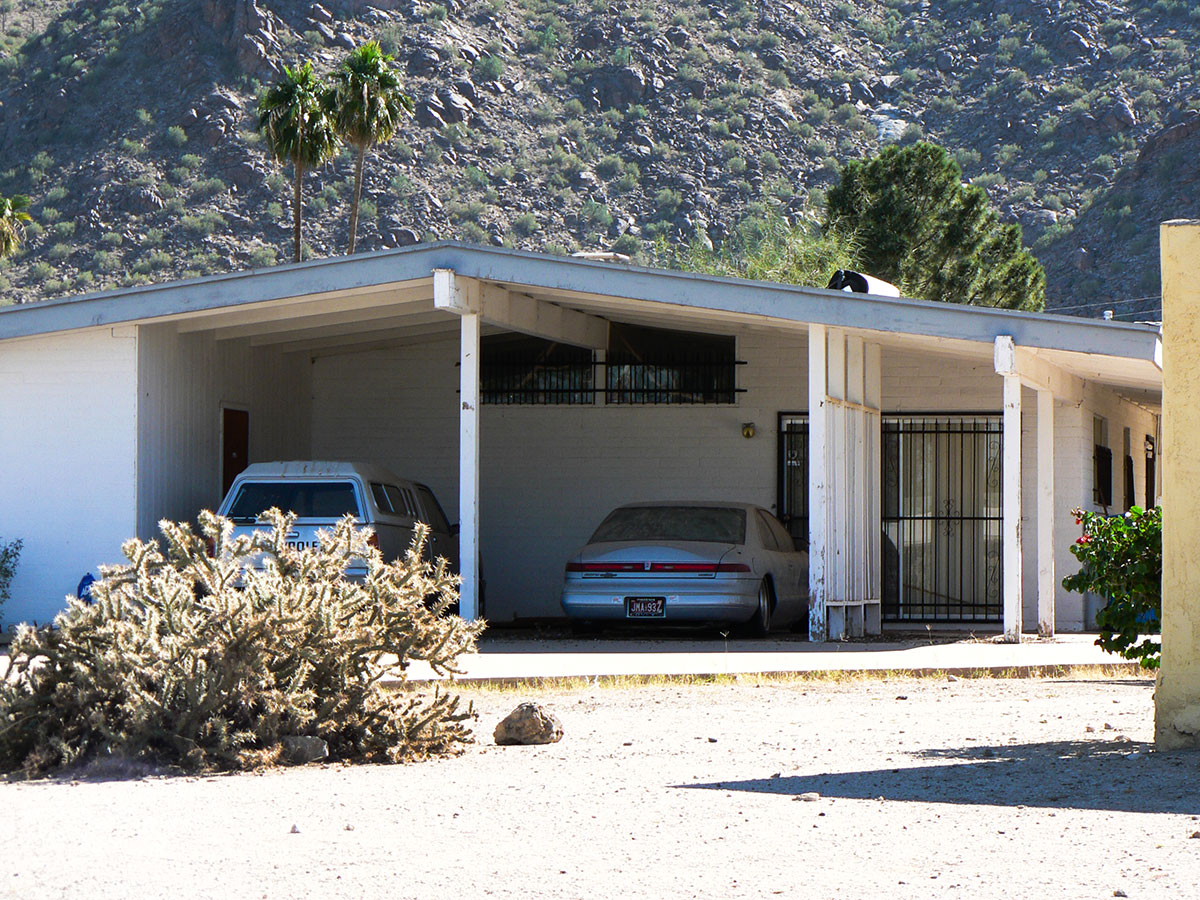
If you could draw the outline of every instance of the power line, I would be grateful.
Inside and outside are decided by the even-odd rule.
[[[1046,311],[1051,312],[1060,312],[1069,310],[1086,309],[1093,309],[1104,310],[1116,305],[1121,304],[1138,303],[1153,300],[1161,303],[1161,295],[1151,295],[1151,296],[1102,301],[1094,301],[1075,305],[1055,307]]]

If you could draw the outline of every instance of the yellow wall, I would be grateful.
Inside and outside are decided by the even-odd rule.
[[[1163,445],[1163,652],[1156,693],[1156,743],[1165,748],[1200,746],[1200,221],[1171,221],[1161,225],[1161,253],[1164,327],[1163,361],[1164,383]]]

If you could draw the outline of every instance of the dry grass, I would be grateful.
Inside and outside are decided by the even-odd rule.
[[[680,685],[685,686],[745,686],[801,684],[851,684],[900,680],[944,680],[950,677],[961,679],[1009,679],[1136,680],[1150,677],[1134,663],[1097,666],[1039,666],[1004,669],[905,670],[867,671],[834,670],[788,673],[754,673],[659,675],[625,675],[582,677],[557,677],[454,681],[455,691],[463,695],[520,693],[534,689],[547,693],[564,693],[592,688],[625,690],[648,686]],[[410,683],[408,689],[419,689],[419,683]]]

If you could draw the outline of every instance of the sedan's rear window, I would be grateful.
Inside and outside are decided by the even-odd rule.
[[[629,507],[616,509],[603,521],[592,537],[591,542],[646,541],[691,541],[742,544],[745,540],[746,515],[744,510],[735,508],[665,506],[661,507]]]
[[[248,482],[241,485],[227,516],[234,520],[254,520],[265,510],[276,507],[285,512],[293,512],[300,518],[338,519],[348,513],[361,518],[361,512],[353,482],[272,481],[268,482]]]

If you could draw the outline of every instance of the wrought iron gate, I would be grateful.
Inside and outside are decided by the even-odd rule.
[[[1001,481],[1002,421],[999,415],[928,415],[882,417],[882,594],[884,619],[891,622],[1002,622],[1001,571]],[[780,517],[800,546],[808,545],[808,465],[809,431],[807,415],[786,413],[779,416],[779,463],[778,508]]]
[[[891,622],[998,622],[1002,620],[1001,573],[1001,477],[1002,421],[999,415],[884,416],[882,423],[883,618]]]

